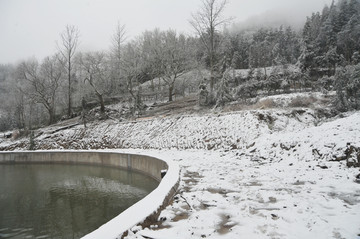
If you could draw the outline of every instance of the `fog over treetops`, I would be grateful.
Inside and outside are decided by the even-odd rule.
[[[130,38],[137,36],[146,30],[157,28],[164,30],[171,28],[189,34],[195,33],[188,22],[193,12],[197,11],[201,4],[201,0],[163,0],[153,1],[141,0],[137,1],[115,0],[98,1],[94,0],[79,0],[75,1],[67,0],[62,1],[58,0],[54,1],[40,0],[31,1],[21,0],[0,0],[0,27],[2,34],[0,41],[0,64],[14,63],[19,60],[34,56],[38,58],[42,58],[55,52],[54,42],[59,40],[59,34],[67,24],[78,26],[81,32],[81,50],[106,50],[109,46],[109,41],[118,21],[127,26],[127,33]],[[325,4],[331,4],[331,0],[255,0],[249,1],[229,0],[224,15],[234,17],[233,24],[242,26],[270,24],[277,27],[281,24],[293,24],[297,28],[304,23],[305,17],[315,11],[320,11]]]

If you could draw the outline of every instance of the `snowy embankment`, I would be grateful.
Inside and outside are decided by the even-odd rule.
[[[94,125],[91,129],[86,130],[82,127],[66,132],[62,132],[60,137],[72,143],[71,147],[77,147],[82,148],[91,145],[95,145],[101,148],[111,146],[123,148],[164,149],[218,149],[235,148],[240,147],[264,134],[268,134],[272,131],[284,128],[298,127],[302,128],[312,124],[316,121],[311,114],[311,112],[307,112],[302,122],[298,121],[297,117],[303,117],[295,112],[261,111],[256,112],[244,112],[225,114],[201,116],[184,116],[148,119],[127,123],[104,122],[98,125]],[[281,113],[283,117],[276,116]],[[278,119],[274,122],[274,118]]]
[[[275,108],[266,110],[253,110],[224,113],[213,113],[205,115],[176,115],[164,117],[160,116],[147,118],[141,118],[135,121],[130,121],[119,122],[113,119],[88,123],[86,128],[81,124],[67,129],[62,125],[63,129],[59,130],[59,126],[53,126],[35,131],[35,143],[37,149],[95,149],[118,148],[165,149],[202,149],[213,150],[247,149],[256,139],[279,132],[288,132],[295,133],[311,126],[317,125],[323,121],[324,113],[318,110],[297,108]],[[260,100],[260,104],[270,101],[276,107],[286,107],[298,97],[302,100],[308,97],[306,93],[296,93],[287,95],[266,97]],[[9,150],[27,148],[29,143],[29,137],[14,141],[8,140],[0,141],[0,148]],[[310,97],[321,99],[321,95],[311,94]]]
[[[120,123],[113,120],[110,120],[88,124],[87,128],[81,125],[54,133],[52,133],[53,129],[48,128],[39,133],[40,135],[35,138],[35,142],[38,148],[43,149],[81,149],[130,148],[153,149],[230,149],[244,148],[262,135],[268,135],[278,131],[290,131],[295,132],[318,123],[318,119],[312,110],[262,110],[258,111],[247,111],[223,114],[211,114],[203,116],[182,116],[146,119],[140,119],[136,121]],[[25,147],[29,140],[25,139],[14,143],[13,147]],[[0,147],[6,145],[5,141]]]

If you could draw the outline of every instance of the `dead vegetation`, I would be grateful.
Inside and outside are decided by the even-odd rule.
[[[218,226],[217,231],[220,235],[222,235],[226,234],[230,232],[232,227],[233,227],[236,225],[238,225],[230,220],[232,218],[229,215],[223,214],[218,215],[221,217],[221,221]]]
[[[334,99],[334,97],[330,95],[317,96],[313,94],[302,94],[304,95],[299,95],[293,98],[289,97],[289,100],[281,100],[281,97],[278,101],[277,99],[272,97],[259,98],[255,98],[249,99],[245,101],[240,101],[232,102],[228,104],[223,107],[223,111],[228,112],[234,111],[251,110],[263,110],[279,108],[309,108],[314,109],[327,107],[325,108],[331,108],[331,104]]]
[[[346,161],[346,165],[349,167],[360,167],[360,148],[358,147],[356,147],[348,143],[346,148],[342,156],[335,156],[333,160],[330,161],[335,161],[337,162],[342,161]]]
[[[313,96],[303,97],[305,96],[297,96],[296,98],[292,99],[290,103],[289,102],[289,107],[294,107],[292,108],[299,107],[306,107],[308,108],[313,106],[316,101],[317,103],[318,99]]]

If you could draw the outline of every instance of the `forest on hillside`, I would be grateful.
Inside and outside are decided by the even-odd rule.
[[[134,38],[128,39],[126,32],[126,26],[119,23],[113,34],[109,51],[78,51],[81,29],[68,24],[60,34],[56,53],[43,59],[29,58],[15,64],[0,65],[0,131],[15,129],[31,129],[56,122],[61,119],[71,118],[79,115],[83,108],[99,106],[101,114],[105,114],[105,104],[117,102],[127,102],[132,115],[139,115],[146,109],[148,102],[169,101],[192,94],[198,94],[200,106],[220,107],[228,102],[241,100],[242,101],[265,94],[276,94],[297,91],[336,91],[336,100],[333,105],[340,111],[360,109],[360,0],[340,0],[307,17],[303,27],[300,32],[289,26],[280,26],[276,28],[262,28],[247,30],[232,30],[226,27],[232,20],[230,16],[224,16],[226,0],[204,0],[202,7],[193,13],[189,23],[197,34],[187,35],[172,29],[166,30],[155,29],[146,31]]]

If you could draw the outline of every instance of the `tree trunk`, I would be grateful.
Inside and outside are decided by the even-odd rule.
[[[17,108],[18,108],[18,122],[19,120],[18,124],[19,128],[25,128],[26,124],[25,115],[24,103],[24,99],[21,95],[20,102]]]
[[[214,73],[214,55],[215,51],[214,44],[214,38],[215,30],[213,24],[212,26],[213,22],[212,17],[212,13],[211,14],[210,32],[210,92],[213,92],[215,82]],[[212,11],[212,9],[210,10]]]
[[[174,87],[172,83],[170,86],[169,84],[169,96],[168,96],[169,98],[169,102],[172,102],[173,100],[172,95],[173,97],[173,89]]]
[[[53,124],[55,120],[55,114],[53,109],[51,107],[48,111],[49,115],[49,125]]]
[[[102,94],[98,93],[96,93],[97,96],[99,100],[100,104],[100,111],[102,114],[105,113],[105,109],[104,102]]]
[[[68,110],[67,114],[68,112],[68,116],[70,119],[71,115],[71,107],[72,109],[71,100],[71,58],[69,55],[68,61],[69,59],[68,66]]]
[[[266,66],[264,66],[264,77],[265,81],[267,77],[267,73]]]
[[[214,61],[213,50],[214,49],[212,49],[210,55],[210,92],[213,92],[215,82],[213,81],[215,81],[214,72]],[[213,48],[213,45],[211,45],[211,49],[212,47]]]
[[[155,90],[154,79],[151,79],[151,87],[150,87],[152,92],[156,91]]]
[[[32,120],[33,106],[33,102],[31,102],[30,105],[29,117],[29,121],[28,126],[30,131],[32,128]]]

